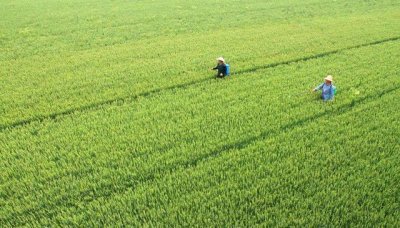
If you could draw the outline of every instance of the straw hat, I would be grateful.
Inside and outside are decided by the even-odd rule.
[[[332,82],[333,81],[333,77],[330,75],[328,75],[328,76],[324,78],[326,80]]]
[[[219,57],[218,59],[217,57],[217,61],[220,61],[225,62],[225,61],[223,57]]]

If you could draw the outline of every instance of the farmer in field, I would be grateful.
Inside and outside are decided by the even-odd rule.
[[[217,57],[217,62],[218,62],[216,67],[212,68],[212,70],[216,70],[218,71],[216,77],[217,78],[224,78],[226,76],[227,72],[227,67],[225,63],[225,61],[223,57],[219,57],[218,59]]]
[[[330,75],[324,78],[325,82],[321,84],[314,89],[312,90],[315,92],[321,90],[322,90],[322,98],[324,101],[333,100],[334,98],[336,88],[335,87],[332,83],[333,83],[333,77]]]

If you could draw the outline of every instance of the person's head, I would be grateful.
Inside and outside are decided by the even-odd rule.
[[[325,83],[329,85],[332,84],[333,80],[333,77],[330,75],[329,75],[323,79],[325,80]]]
[[[218,59],[217,57],[217,61],[219,65],[221,65],[225,63],[225,61],[223,57],[219,57]]]

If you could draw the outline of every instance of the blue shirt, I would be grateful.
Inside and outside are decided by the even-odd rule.
[[[324,83],[321,84],[314,89],[317,90],[322,90],[322,98],[324,101],[331,100],[334,98],[334,89],[332,84],[330,85],[328,85]]]

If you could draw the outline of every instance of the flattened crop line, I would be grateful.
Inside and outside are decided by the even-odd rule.
[[[314,59],[316,59],[328,56],[339,53],[344,51],[361,48],[364,47],[376,45],[392,41],[395,41],[400,40],[400,36],[396,37],[394,37],[381,40],[375,41],[368,43],[358,45],[349,47],[321,53],[310,56],[295,59],[276,63],[272,63],[267,65],[261,66],[257,66],[253,68],[242,70],[237,71],[232,75],[254,72],[258,70],[263,69],[272,68],[284,65],[288,65],[290,64],[297,63]]]
[[[292,122],[285,125],[276,130],[262,132],[260,135],[251,137],[233,144],[223,146],[223,147],[208,154],[201,156],[181,165],[182,167],[186,168],[196,166],[201,162],[212,158],[217,157],[226,152],[233,149],[243,149],[250,145],[251,143],[267,139],[271,135],[279,134],[279,133],[294,129],[294,128],[319,119],[328,115],[340,115],[350,110],[360,103],[364,102],[368,100],[373,100],[400,89],[400,86],[396,86],[376,94],[369,95],[358,99],[346,104],[344,104],[338,107],[333,111],[328,110],[315,115],[306,117]]]
[[[143,92],[135,95],[116,98],[98,102],[93,103],[79,107],[75,108],[68,109],[63,111],[57,112],[47,115],[43,115],[30,118],[23,120],[17,121],[13,123],[6,125],[0,125],[0,131],[2,131],[19,127],[30,124],[34,122],[41,122],[45,120],[53,120],[67,116],[77,112],[83,112],[91,110],[97,110],[105,106],[117,105],[123,103],[133,100],[135,100],[141,97],[148,97],[154,94],[157,94],[166,91],[189,87],[189,86],[202,83],[209,80],[209,78],[204,78],[198,80],[170,86],[162,88],[159,88],[148,91]]]
[[[130,101],[135,100],[140,97],[148,97],[162,92],[169,91],[177,89],[185,89],[191,86],[199,84],[207,81],[214,80],[208,77],[201,79],[192,81],[184,83],[161,88],[159,88],[144,92],[134,95],[116,98],[108,100],[97,102],[79,107],[73,108],[58,112],[46,115],[42,115],[18,121],[10,124],[0,125],[0,132],[5,130],[19,127],[30,124],[34,122],[41,122],[45,120],[52,120],[64,117],[72,114],[76,112],[83,112],[93,110],[97,110],[105,106],[109,106],[127,102]],[[324,57],[339,53],[348,50],[356,49],[364,47],[376,45],[392,41],[400,40],[400,36],[394,37],[349,47],[327,52],[317,54],[309,56],[286,61],[268,64],[267,65],[259,66],[249,69],[234,72],[232,75],[238,75],[256,71],[262,69],[274,68],[275,67],[287,65]]]

